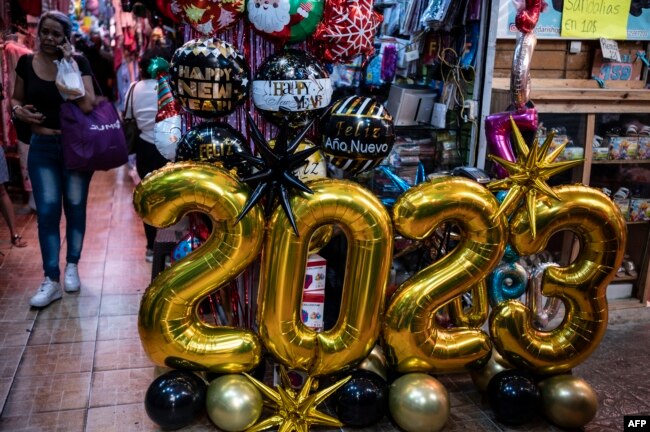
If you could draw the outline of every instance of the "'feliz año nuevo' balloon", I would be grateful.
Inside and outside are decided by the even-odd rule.
[[[392,117],[382,105],[371,98],[362,96],[351,96],[337,100],[322,121],[322,144],[324,153],[330,156],[330,162],[347,173],[353,175],[374,168],[389,154],[394,144],[395,136]]]

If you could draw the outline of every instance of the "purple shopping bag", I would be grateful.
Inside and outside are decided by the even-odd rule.
[[[62,104],[60,113],[64,164],[66,168],[81,171],[106,170],[118,167],[126,163],[128,159],[128,151],[124,131],[118,114],[111,102],[104,100],[97,104],[91,113],[85,114],[74,102],[67,102]]]

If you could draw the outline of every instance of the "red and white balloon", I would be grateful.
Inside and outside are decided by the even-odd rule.
[[[317,27],[310,45],[312,51],[327,62],[334,63],[347,63],[360,54],[367,56],[374,54],[374,39],[376,31],[383,19],[382,15],[373,10],[373,0],[329,0],[326,5],[322,21]]]
[[[245,8],[245,0],[171,0],[171,11],[179,16],[183,22],[187,23],[195,30],[207,36],[213,35],[233,25],[240,19],[244,12]]]

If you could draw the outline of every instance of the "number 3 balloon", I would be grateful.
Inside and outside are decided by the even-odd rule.
[[[537,200],[536,211],[537,237],[532,237],[529,217],[525,208],[518,209],[511,220],[510,237],[513,248],[519,255],[531,255],[542,251],[553,234],[563,230],[573,231],[579,237],[581,248],[575,260],[566,267],[547,267],[542,280],[542,292],[544,296],[561,298],[565,306],[565,318],[560,326],[550,331],[540,331],[534,327],[530,310],[519,301],[510,300],[497,305],[491,314],[490,331],[496,347],[503,357],[514,365],[527,368],[541,374],[556,374],[566,372],[581,363],[595,350],[605,333],[608,321],[608,310],[605,292],[608,284],[613,278],[623,259],[627,232],[625,222],[614,202],[600,191],[583,186],[564,186],[553,189],[561,200],[546,198]]]

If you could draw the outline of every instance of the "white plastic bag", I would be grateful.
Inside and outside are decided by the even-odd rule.
[[[64,100],[73,100],[84,96],[85,90],[81,74],[77,64],[74,60],[69,60],[63,59],[61,60],[55,60],[58,69],[55,83],[60,93]]]

